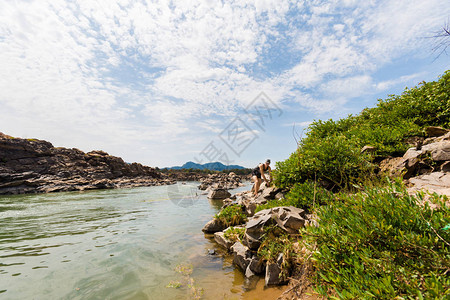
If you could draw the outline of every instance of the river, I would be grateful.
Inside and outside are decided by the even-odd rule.
[[[216,245],[212,238],[203,234],[201,228],[219,210],[222,204],[207,199],[197,187],[197,182],[168,186],[144,187],[137,188],[29,195],[0,196],[0,299],[194,299],[202,293],[201,299],[275,299],[283,290],[278,288],[264,288],[264,280],[248,282],[244,280],[243,274],[232,265],[232,258]],[[243,187],[232,192],[249,188]]]

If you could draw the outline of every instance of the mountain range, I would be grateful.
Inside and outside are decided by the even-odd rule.
[[[173,169],[177,170],[184,169],[198,169],[203,170],[207,169],[208,170],[219,171],[233,169],[244,169],[245,167],[237,165],[225,165],[220,162],[213,162],[202,164],[195,163],[191,161],[187,162],[181,166],[176,166],[168,168],[169,169]]]

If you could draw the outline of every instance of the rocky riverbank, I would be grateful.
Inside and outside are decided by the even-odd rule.
[[[233,257],[234,264],[241,269],[246,278],[250,280],[254,276],[264,276],[266,285],[280,285],[288,283],[293,273],[300,273],[294,268],[287,267],[289,258],[284,257],[282,253],[270,259],[266,259],[260,254],[277,245],[268,246],[272,240],[279,243],[283,238],[286,243],[290,243],[294,252],[307,254],[307,249],[299,249],[299,229],[308,226],[319,226],[315,216],[302,209],[291,206],[280,206],[258,211],[257,207],[271,201],[283,200],[288,191],[273,186],[267,187],[262,183],[258,196],[254,197],[250,191],[238,193],[234,195],[229,194],[226,189],[210,187],[209,197],[213,197],[215,191],[219,191],[224,203],[221,212],[205,225],[203,229],[206,235],[213,235],[215,241],[229,252]],[[414,194],[421,190],[425,192],[424,201],[432,192],[450,197],[450,130],[438,127],[426,127],[427,138],[418,138],[414,140],[415,146],[408,149],[402,157],[389,157],[380,161],[377,171],[394,178],[402,177],[409,193]],[[290,282],[293,290],[298,282]],[[261,251],[262,245],[268,249]],[[267,240],[268,235],[273,236]],[[361,151],[367,151],[367,147]]]
[[[219,187],[234,188],[242,185],[242,181],[246,180],[248,176],[220,173],[209,174],[198,172],[192,172],[174,171],[168,174],[162,173],[155,168],[145,166],[139,163],[126,163],[122,158],[110,155],[100,150],[85,152],[75,148],[70,149],[61,147],[54,147],[50,142],[43,140],[18,138],[0,133],[0,194],[44,193],[66,191],[78,191],[98,189],[124,188],[173,184],[179,181],[197,181],[201,182],[199,189],[206,190]]]
[[[241,192],[224,199],[224,204],[222,212],[228,208],[235,207],[242,211],[245,216],[245,223],[240,225],[229,226],[228,222],[220,218],[214,218],[204,226],[203,231],[207,234],[214,234],[214,240],[220,245],[228,250],[233,257],[234,264],[241,269],[247,279],[251,280],[253,276],[265,276],[265,285],[278,285],[287,283],[288,279],[289,273],[283,273],[283,266],[286,262],[281,254],[273,261],[264,260],[257,255],[258,250],[264,241],[264,237],[267,233],[268,227],[278,235],[298,235],[300,227],[315,225],[317,224],[314,220],[313,216],[308,214],[305,210],[291,206],[287,207],[277,207],[270,209],[266,209],[256,212],[256,208],[260,205],[265,204],[269,201],[284,198],[286,191],[275,187],[266,186],[264,182],[261,186],[257,197],[254,197],[250,191]],[[210,197],[215,190],[213,188]]]
[[[115,188],[158,185],[175,183],[173,179],[164,177],[154,168],[135,163],[126,163],[121,158],[110,155],[103,151],[93,151],[86,153],[80,150],[73,148],[54,147],[51,143],[43,140],[16,138],[0,133],[0,194],[44,193],[64,191],[77,191],[95,189]]]

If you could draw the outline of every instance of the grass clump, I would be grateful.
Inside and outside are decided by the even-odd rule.
[[[316,270],[315,283],[318,291],[325,296],[330,289],[342,299],[448,299],[450,295],[450,232],[443,229],[445,225],[450,223],[450,208],[446,206],[442,199],[435,195],[433,201],[439,204],[438,208],[433,210],[421,198],[408,195],[404,187],[399,183],[393,183],[384,188],[371,188],[353,195],[341,195],[339,200],[317,209],[320,227],[310,226],[303,230],[304,237],[313,253]]]
[[[247,219],[247,217],[242,210],[241,206],[233,204],[228,206],[224,208],[217,214],[214,217],[227,227],[232,226],[243,224]]]
[[[245,228],[235,227],[229,227],[224,233],[224,237],[234,243],[235,242],[241,241],[244,239],[245,233]]]

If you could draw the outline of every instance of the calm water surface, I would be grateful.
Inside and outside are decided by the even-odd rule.
[[[18,196],[0,196],[0,299],[194,299],[193,290],[185,284],[189,280],[195,287],[204,289],[203,299],[274,299],[283,292],[278,289],[263,289],[263,280],[249,283],[245,281],[240,271],[236,270],[231,261],[210,237],[204,235],[200,230],[221,207],[222,203],[210,201],[196,189],[197,183],[190,183],[185,185],[179,184],[172,186],[148,187],[128,189]],[[192,267],[192,274],[184,276],[174,270],[180,265]],[[180,288],[166,287],[171,282],[183,284]],[[207,253],[212,248],[218,253],[214,256]],[[233,192],[249,189],[245,186]]]

